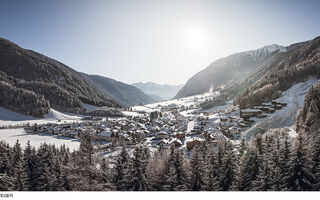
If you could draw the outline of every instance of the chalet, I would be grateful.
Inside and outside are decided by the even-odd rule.
[[[169,144],[168,140],[164,139],[160,140],[157,144],[157,146],[161,146],[164,147],[169,145]]]
[[[180,139],[184,139],[185,137],[185,133],[179,132],[178,133],[174,133],[175,138]]]
[[[275,108],[270,108],[268,112],[270,113],[274,113],[275,112]]]
[[[201,145],[202,144],[204,140],[200,138],[197,138],[190,141],[187,141],[186,144],[187,149],[189,150],[193,149],[196,145]]]
[[[111,129],[105,129],[107,130],[98,133],[98,136],[103,140],[109,142],[111,142],[112,138],[112,134],[113,135],[111,131],[109,130]]]
[[[240,117],[244,119],[245,120],[247,120],[251,117],[255,117],[259,114],[262,114],[262,111],[257,109],[248,109],[244,110],[240,110]]]
[[[271,107],[272,105],[272,103],[270,102],[268,103],[262,103],[262,106],[267,107]]]
[[[265,114],[257,114],[256,117],[259,118],[264,118],[268,116]]]
[[[284,107],[287,106],[287,103],[283,102],[280,102],[278,103]]]
[[[227,122],[228,120],[228,118],[222,118],[224,117],[220,118],[220,121],[223,122]]]
[[[176,148],[177,146],[177,148],[182,146],[182,142],[178,139],[174,138],[176,139],[171,140],[169,143],[170,145],[174,145]]]

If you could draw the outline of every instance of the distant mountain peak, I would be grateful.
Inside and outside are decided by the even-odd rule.
[[[287,49],[283,46],[276,44],[270,44],[272,45],[268,45],[258,49],[246,51],[242,53],[244,54],[248,54],[252,56],[258,56],[262,54],[270,54],[277,51],[281,52],[285,52],[286,50]]]
[[[163,84],[159,84],[152,82],[148,82],[142,83],[144,82],[140,82],[136,83],[133,83],[132,85],[138,88],[147,94],[153,96],[157,96],[161,98],[163,100],[167,100],[172,98],[183,86],[184,85],[179,85]]]

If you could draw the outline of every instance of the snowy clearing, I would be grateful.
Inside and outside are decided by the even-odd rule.
[[[18,128],[20,129],[1,129],[0,132],[0,141],[2,140],[8,143],[12,146],[16,143],[18,139],[20,144],[23,149],[26,145],[29,140],[31,145],[37,148],[43,143],[52,144],[53,144],[58,147],[64,144],[67,147],[72,151],[78,149],[80,145],[80,140],[78,139],[73,139],[66,137],[54,135],[47,134],[43,135],[34,135],[26,133],[24,129],[22,128]]]
[[[77,121],[81,119],[81,116],[73,115],[75,114],[66,113],[62,113],[53,109],[50,109],[49,113],[43,118],[36,118],[31,116],[25,115],[11,111],[2,107],[0,107],[0,127],[5,126],[23,126],[23,125],[28,123],[31,125],[36,123],[39,124],[44,124],[52,122],[59,123],[61,123],[61,119],[64,122],[70,122]]]

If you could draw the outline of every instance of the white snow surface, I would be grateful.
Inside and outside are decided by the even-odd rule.
[[[133,111],[140,112],[144,112],[149,113],[155,111],[160,111],[160,108],[163,107],[171,105],[183,106],[188,107],[186,106],[190,106],[204,102],[207,98],[213,97],[219,95],[219,92],[208,92],[199,95],[191,96],[178,99],[175,99],[161,102],[150,104],[139,106],[133,106],[132,109]]]
[[[85,107],[86,111],[92,111],[98,109],[99,107],[93,105],[82,103],[84,109]]]
[[[62,113],[51,108],[48,114],[43,117],[45,118],[38,118],[14,112],[2,107],[0,107],[0,127],[5,126],[16,126],[25,124],[29,123],[31,125],[36,123],[39,124],[44,124],[52,122],[59,123],[61,123],[57,121],[70,122],[77,121],[81,119],[81,117],[74,114],[66,113]]]
[[[254,50],[247,51],[242,53],[247,54],[248,54],[252,56],[258,56],[263,54],[266,55],[264,54],[269,54],[276,51],[282,52],[286,52],[287,51],[285,47],[275,44],[270,44],[272,45],[265,46],[261,48]]]
[[[41,144],[45,143],[54,145],[57,147],[59,147],[64,144],[67,147],[72,151],[78,149],[80,145],[80,140],[56,135],[46,134],[42,135],[34,134],[27,134],[23,128],[19,128],[17,129],[0,129],[0,141],[2,140],[6,142],[11,146],[12,146],[16,143],[17,139],[21,145],[22,149],[26,147],[28,141],[30,141],[31,146],[38,148]]]

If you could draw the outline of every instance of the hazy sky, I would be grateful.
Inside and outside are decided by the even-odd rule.
[[[259,48],[265,45],[276,43],[282,45],[308,40],[320,35],[320,1],[280,1],[263,0],[245,1],[237,0],[229,1],[189,0],[89,0],[85,1],[75,0],[23,0],[19,1],[11,0],[0,0],[0,37],[6,38],[25,48],[34,50],[56,59],[79,71],[91,74],[98,74],[128,83],[152,81],[159,83],[184,83],[194,74],[207,66],[216,59],[241,51]]]

